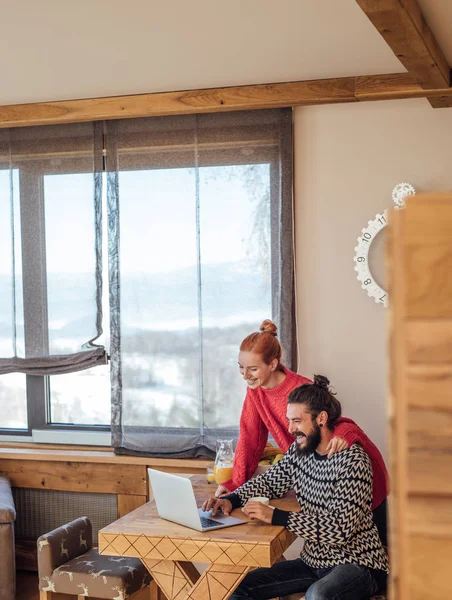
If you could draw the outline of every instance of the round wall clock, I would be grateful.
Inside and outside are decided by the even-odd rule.
[[[362,234],[358,239],[358,244],[355,248],[354,262],[355,266],[354,268],[357,273],[357,279],[361,282],[361,286],[375,302],[380,303],[387,307],[388,302],[387,292],[377,282],[372,274],[369,264],[369,258],[372,246],[377,236],[387,225],[387,210],[382,214],[377,214],[373,219],[369,221],[367,227],[362,229]],[[415,195],[415,190],[413,186],[407,183],[400,183],[393,188],[392,197],[396,209],[404,208],[404,197]]]

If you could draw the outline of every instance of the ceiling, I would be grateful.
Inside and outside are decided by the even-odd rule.
[[[452,0],[417,0],[426,20],[433,32],[450,66],[452,66]]]
[[[0,105],[33,102],[155,92],[372,74],[401,72],[405,70],[354,0],[230,0],[226,3],[217,0],[80,0],[76,2],[67,0],[13,0],[2,5],[2,34],[0,40]],[[452,40],[448,37],[447,22],[452,24],[452,3],[448,0],[420,0],[452,64]]]

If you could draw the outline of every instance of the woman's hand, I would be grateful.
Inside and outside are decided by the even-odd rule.
[[[217,498],[223,495],[224,494],[228,494],[229,492],[228,488],[222,485],[219,485],[215,493],[215,497]]]
[[[242,509],[245,514],[253,520],[258,520],[268,524],[272,523],[273,512],[273,508],[260,502],[249,501]]]
[[[339,436],[332,438],[328,444],[326,450],[328,453],[328,458],[331,458],[336,452],[340,452],[348,448],[348,444],[345,439]]]
[[[212,510],[212,516],[215,516],[220,509],[224,515],[228,516],[232,510],[232,505],[230,501],[225,499],[211,498],[203,502],[202,509],[203,511],[207,511]]]

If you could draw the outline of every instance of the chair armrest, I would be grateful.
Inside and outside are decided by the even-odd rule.
[[[39,577],[50,577],[54,569],[69,561],[83,554],[92,548],[92,526],[90,520],[86,517],[82,517],[73,521],[39,537],[37,542],[38,566]]]
[[[0,477],[0,524],[5,524],[14,523],[16,516],[16,512],[13,498],[10,483],[6,478]]]

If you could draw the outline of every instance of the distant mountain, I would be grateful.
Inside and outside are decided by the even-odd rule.
[[[196,267],[151,275],[141,274],[123,275],[121,279],[121,305],[123,333],[133,329],[184,329],[198,323],[198,287]],[[245,268],[241,262],[203,265],[201,276],[201,293],[203,318],[206,326],[247,321],[255,314],[257,321],[270,316],[270,289],[257,265],[255,269]],[[58,332],[58,337],[79,338],[86,332],[86,338],[90,337],[94,328],[93,295],[93,274],[50,274],[48,278],[49,300],[49,322]],[[10,322],[10,282],[8,276],[0,275],[0,333],[9,331],[9,327],[1,324]]]

